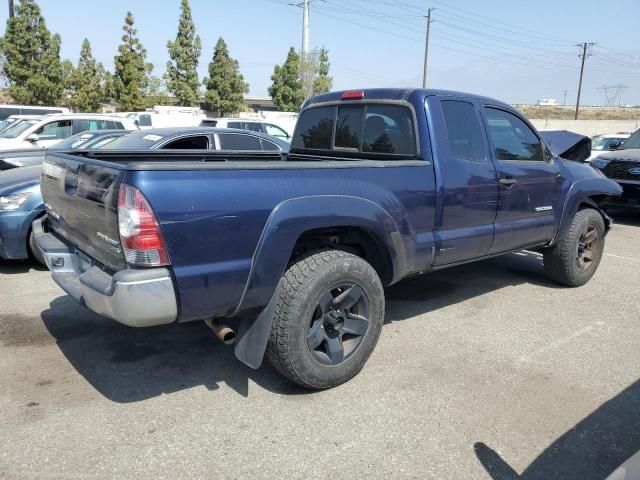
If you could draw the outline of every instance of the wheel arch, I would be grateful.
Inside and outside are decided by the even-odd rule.
[[[317,196],[292,199],[282,202],[272,212],[265,226],[252,259],[251,271],[239,304],[232,315],[241,319],[235,352],[238,359],[252,368],[258,368],[262,361],[270,330],[275,298],[283,275],[296,253],[296,248],[303,250],[318,242],[324,242],[338,249],[359,249],[375,263],[376,270],[386,284],[392,283],[403,276],[407,269],[406,251],[415,246],[412,236],[406,232],[403,234],[390,214],[379,205],[363,198],[346,196]],[[331,242],[332,238],[340,240],[361,239],[361,243],[346,241]]]
[[[615,182],[611,180],[603,178],[591,178],[577,181],[572,184],[567,194],[562,213],[558,230],[555,237],[549,245],[556,245],[558,241],[565,236],[576,213],[581,209],[588,208],[592,208],[598,211],[602,216],[608,231],[612,224],[612,220],[599,205],[608,197],[620,195],[622,191],[621,187]]]

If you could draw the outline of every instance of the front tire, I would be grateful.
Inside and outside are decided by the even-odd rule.
[[[605,241],[605,225],[601,214],[594,209],[588,208],[577,212],[567,233],[556,245],[544,250],[544,266],[546,274],[555,281],[565,286],[576,287],[586,284],[594,275],[602,258]]]
[[[360,371],[374,349],[380,335],[384,319],[384,290],[376,272],[363,258],[340,250],[325,250],[311,253],[298,259],[286,271],[277,302],[267,353],[270,363],[281,373],[294,382],[306,388],[319,390],[333,387],[348,381]]]

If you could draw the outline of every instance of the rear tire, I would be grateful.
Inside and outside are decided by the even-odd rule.
[[[286,271],[277,302],[267,353],[270,363],[282,374],[294,382],[306,388],[319,390],[333,387],[348,381],[360,371],[374,349],[380,335],[384,319],[384,291],[376,271],[362,258],[347,252],[335,250],[325,250],[310,253],[298,259]]]
[[[594,275],[602,258],[605,242],[605,225],[601,214],[594,209],[588,208],[577,212],[567,233],[556,245],[544,250],[544,263],[545,273],[556,282],[569,287],[577,287],[586,284]]]

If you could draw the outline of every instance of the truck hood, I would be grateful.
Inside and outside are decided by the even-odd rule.
[[[544,130],[539,132],[552,153],[565,159],[580,162],[585,162],[591,155],[591,138],[566,130]]]
[[[34,167],[18,168],[6,171],[0,173],[0,195],[9,194],[17,190],[39,183],[42,169],[39,165]]]
[[[619,150],[616,150],[599,154],[596,158],[611,161],[640,162],[640,149],[623,149]]]

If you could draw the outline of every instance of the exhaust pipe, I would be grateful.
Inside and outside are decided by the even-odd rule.
[[[231,345],[235,342],[236,338],[236,331],[227,325],[212,319],[208,319],[204,322],[222,342],[227,345]]]

